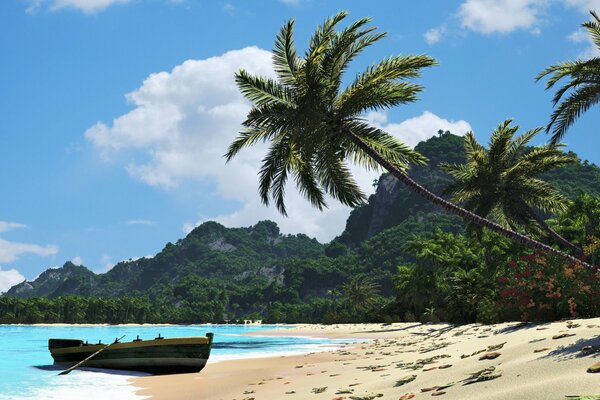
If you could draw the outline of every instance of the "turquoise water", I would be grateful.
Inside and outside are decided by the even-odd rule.
[[[100,370],[76,370],[65,376],[56,376],[59,371],[47,369],[54,363],[47,348],[48,338],[73,338],[87,340],[91,343],[101,341],[107,344],[122,335],[126,335],[123,341],[133,340],[138,335],[143,339],[152,339],[160,333],[164,337],[202,336],[207,332],[215,332],[214,343],[209,363],[229,359],[300,353],[326,349],[340,342],[335,340],[288,337],[244,336],[244,333],[286,328],[271,326],[202,326],[170,326],[166,325],[154,326],[24,326],[0,325],[0,400],[34,399],[39,400],[67,400],[74,399],[97,400],[143,399],[134,394],[135,388],[127,384],[127,380],[133,376],[143,374],[127,373],[107,373]]]

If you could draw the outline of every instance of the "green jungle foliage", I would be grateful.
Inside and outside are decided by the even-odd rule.
[[[487,233],[480,237],[467,236],[461,219],[437,211],[384,174],[378,181],[378,190],[365,205],[355,209],[349,218],[345,232],[327,245],[303,235],[282,235],[274,222],[262,221],[249,228],[227,228],[215,222],[206,222],[175,243],[169,243],[155,257],[121,262],[105,274],[96,274],[84,267],[66,263],[62,268],[46,270],[36,280],[16,285],[0,298],[0,323],[100,323],[159,323],[193,323],[235,321],[241,319],[261,319],[266,322],[313,322],[412,321],[493,322],[512,319],[543,320],[599,315],[600,310],[595,302],[600,292],[598,274],[524,249],[498,236]],[[550,225],[568,240],[583,247],[593,263],[600,253],[600,169],[594,165],[579,161],[548,174],[547,179],[573,200],[566,211],[549,219]],[[431,160],[428,166],[414,168],[410,174],[419,174],[419,181],[439,193],[453,180],[437,166],[441,163],[460,163],[465,159],[461,137],[443,133],[419,144],[416,149]]]

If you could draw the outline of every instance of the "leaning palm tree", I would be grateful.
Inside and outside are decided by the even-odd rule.
[[[384,168],[415,192],[447,211],[458,215],[469,223],[478,224],[532,248],[555,254],[573,262],[578,260],[547,245],[481,217],[446,200],[428,190],[408,176],[407,169],[410,164],[424,164],[426,158],[383,130],[369,125],[362,116],[369,110],[379,110],[415,101],[422,87],[406,80],[420,76],[421,69],[436,65],[436,60],[424,55],[398,56],[387,58],[358,74],[354,81],[341,90],[343,75],[350,63],[366,48],[387,35],[375,32],[374,27],[364,27],[371,20],[364,17],[338,32],[335,27],[346,17],[346,13],[340,12],[317,28],[303,57],[298,56],[293,37],[294,20],[287,22],[278,34],[273,52],[273,62],[277,79],[254,76],[241,69],[236,75],[236,82],[242,94],[254,104],[243,124],[245,128],[231,144],[225,157],[229,161],[244,148],[261,141],[271,143],[259,173],[259,193],[264,204],[268,206],[272,197],[280,213],[287,215],[284,200],[288,179],[292,177],[300,193],[319,209],[326,207],[325,194],[329,195],[352,208],[364,202],[365,196],[351,174],[347,164],[347,160],[370,169]]]
[[[558,143],[563,137],[570,126],[585,112],[600,101],[600,56],[587,60],[568,61],[549,66],[534,78],[538,81],[545,77],[550,76],[546,85],[547,90],[552,88],[564,78],[568,80],[566,84],[559,88],[553,99],[553,103],[556,108],[551,117],[546,129],[548,133],[552,131],[551,143]],[[581,24],[587,31],[596,48],[600,50],[600,19],[594,11],[590,11],[593,20]]]
[[[541,230],[557,242],[581,255],[582,250],[568,241],[552,229],[537,212],[553,213],[564,212],[567,207],[568,201],[554,186],[539,178],[540,174],[574,162],[574,159],[560,150],[560,145],[546,145],[532,148],[527,145],[544,128],[537,128],[516,136],[519,126],[511,125],[512,120],[508,119],[499,125],[493,132],[487,149],[476,141],[474,134],[470,131],[464,138],[464,146],[467,159],[465,164],[442,164],[441,168],[455,178],[455,182],[446,188],[446,193],[453,193],[453,200],[464,205],[466,209],[485,217],[491,216],[502,225],[513,230],[522,230],[537,233]]]

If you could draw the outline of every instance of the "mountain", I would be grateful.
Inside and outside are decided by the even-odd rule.
[[[424,200],[388,173],[385,173],[378,179],[376,193],[370,197],[367,203],[352,210],[343,233],[336,240],[350,246],[356,246],[365,240],[386,229],[397,225],[412,215],[419,212],[439,212],[438,208],[431,203]],[[466,159],[463,144],[463,138],[449,133],[444,133],[419,144],[414,148],[429,159],[428,165],[412,167],[408,174],[436,194],[443,195],[444,188],[452,181],[451,177],[438,166],[443,163],[464,163]],[[594,164],[580,160],[574,152],[568,152],[577,162],[545,174],[541,177],[558,187],[565,196],[572,199],[582,192],[592,194],[600,194],[600,168]]]
[[[169,243],[154,257],[120,262],[109,271],[102,274],[96,274],[83,266],[77,266],[68,261],[61,267],[46,270],[32,282],[26,281],[14,286],[7,291],[6,295],[25,298],[43,296],[52,298],[64,295],[92,295],[115,296],[132,295],[150,292],[156,294],[163,286],[177,283],[187,276],[192,275],[215,281],[228,280],[241,281],[259,277],[281,281],[283,277],[282,261],[293,258],[316,258],[324,254],[324,246],[315,240],[303,234],[293,235],[282,235],[274,222],[262,221],[249,228],[227,228],[213,221],[198,226],[185,237],[174,244]]]
[[[0,323],[19,322],[127,322],[135,314],[135,322],[212,322],[244,316],[264,317],[273,321],[324,321],[326,314],[336,307],[342,285],[357,275],[366,275],[379,285],[381,295],[388,298],[393,295],[392,278],[399,265],[415,262],[415,256],[405,247],[416,235],[430,237],[437,230],[456,233],[464,230],[461,218],[440,212],[435,206],[423,200],[388,174],[383,174],[377,182],[377,188],[366,204],[352,210],[342,234],[326,245],[304,235],[282,235],[274,222],[262,221],[251,227],[227,228],[215,222],[206,222],[175,243],[169,243],[153,257],[120,262],[106,273],[96,274],[84,267],[67,262],[60,268],[48,269],[32,281],[26,281],[12,287],[0,300]],[[445,133],[418,144],[416,149],[430,159],[429,165],[412,168],[409,173],[418,181],[435,192],[441,194],[452,178],[438,167],[441,162],[460,163],[465,161],[462,137]],[[577,158],[577,154],[569,153],[577,162],[548,174],[545,178],[555,184],[569,198],[581,192],[600,194],[600,167]],[[32,301],[26,305],[11,302],[28,298]],[[120,307],[124,311],[120,314],[110,311]],[[54,302],[52,306],[45,303],[48,299]],[[50,313],[51,306],[58,310]]]

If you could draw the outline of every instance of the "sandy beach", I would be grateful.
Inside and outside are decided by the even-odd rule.
[[[181,400],[196,399],[217,400],[322,399],[349,400],[426,398],[441,396],[448,399],[565,399],[569,396],[600,394],[600,373],[588,373],[587,369],[600,360],[600,318],[540,324],[525,324],[509,323],[485,326],[476,324],[459,326],[406,323],[388,325],[376,324],[344,325],[298,325],[290,329],[266,332],[260,335],[284,335],[358,339],[371,339],[367,342],[344,344],[337,350],[291,356],[224,361],[208,364],[201,373],[133,378],[131,384],[140,388],[136,393],[159,400]]]

